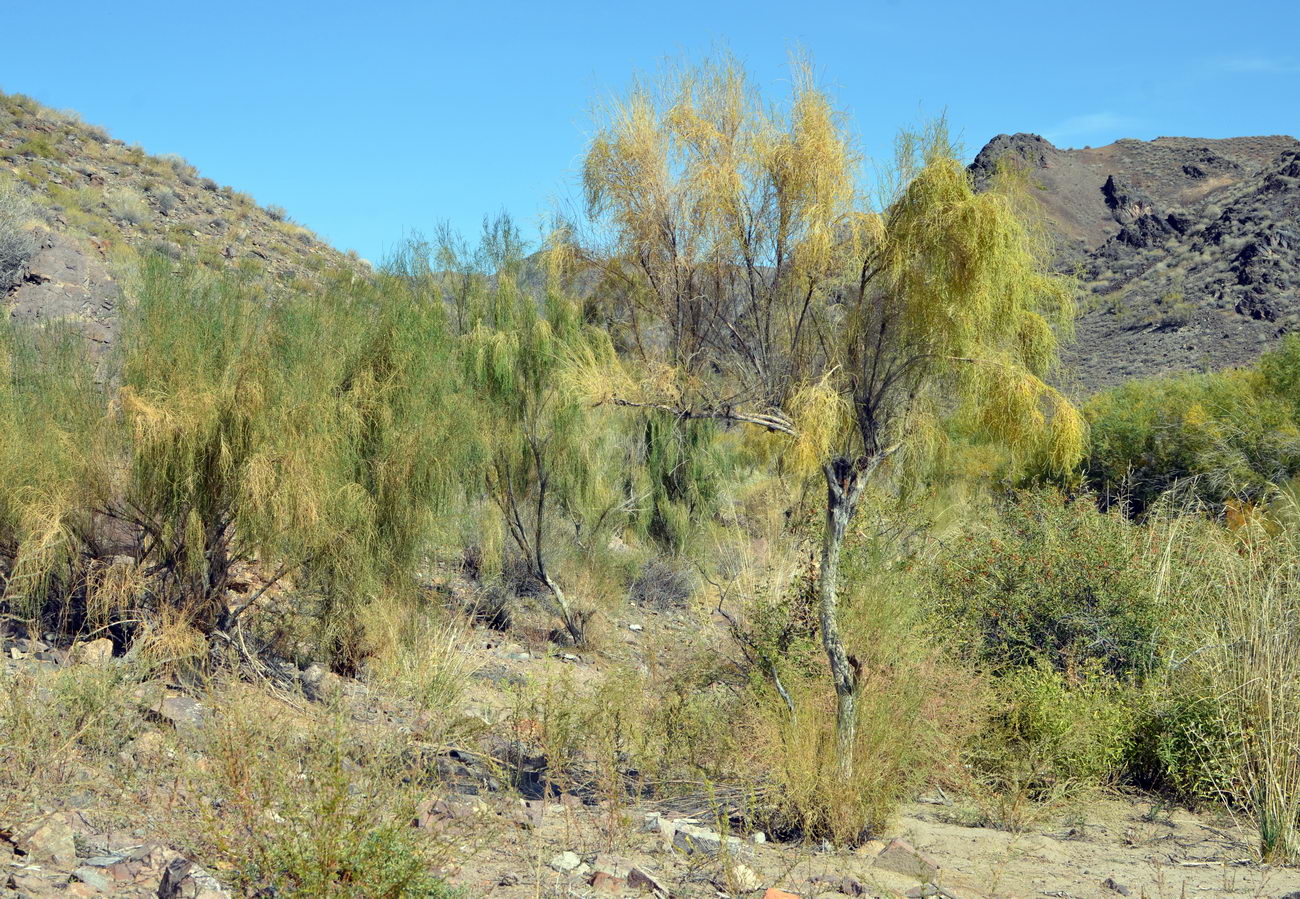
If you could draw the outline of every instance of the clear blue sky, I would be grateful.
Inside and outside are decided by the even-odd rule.
[[[442,218],[473,234],[484,213],[505,208],[530,227],[557,197],[573,196],[592,98],[624,88],[634,70],[653,70],[665,56],[698,55],[719,44],[731,48],[774,96],[785,90],[788,53],[806,48],[852,120],[867,153],[886,156],[895,130],[944,110],[971,154],[996,132],[1033,131],[1063,146],[1099,145],[1121,137],[1212,136],[1300,132],[1300,3],[1295,0],[1068,0],[956,2],[941,0],[606,2],[372,2],[63,0],[47,13],[35,2],[6,4],[0,88],[68,109],[153,153],[180,153],[212,177],[278,206],[338,246],[378,261],[411,229],[428,231]]]

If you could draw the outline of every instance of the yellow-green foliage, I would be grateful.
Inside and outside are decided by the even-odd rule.
[[[656,356],[645,329],[662,327],[666,333],[665,359],[684,373],[696,377],[721,360],[744,364],[746,398],[761,405],[782,399],[791,373],[783,369],[791,347],[811,338],[814,322],[806,314],[805,298],[822,285],[838,264],[839,234],[852,226],[856,159],[841,130],[838,114],[813,83],[808,66],[798,65],[788,110],[765,107],[739,63],[728,57],[715,63],[669,71],[659,83],[639,83],[627,98],[602,109],[600,126],[584,161],[583,176],[588,208],[613,239],[613,254],[604,258],[608,289],[621,300],[613,314],[627,340],[643,358]],[[726,323],[714,307],[701,316],[698,307],[749,293],[752,304]]]
[[[1114,502],[1128,502],[1134,512],[1142,512],[1168,490],[1178,487],[1190,497],[1221,508],[1230,500],[1256,501],[1300,472],[1300,410],[1296,403],[1295,374],[1300,358],[1300,342],[1293,337],[1262,359],[1259,367],[1212,374],[1188,374],[1131,382],[1094,397],[1084,408],[1093,432],[1093,443],[1083,466],[1083,478],[1093,490]]]
[[[6,475],[0,501],[9,597],[32,615],[49,608],[78,622],[97,591],[78,591],[79,577],[98,584],[112,568],[95,562],[84,572],[73,567],[104,552],[128,553],[135,567],[153,573],[148,590],[157,602],[182,611],[200,631],[227,625],[226,586],[235,563],[259,561],[266,576],[289,575],[298,589],[315,592],[324,603],[322,624],[335,648],[345,652],[356,646],[356,609],[389,589],[408,590],[429,546],[437,515],[474,448],[443,425],[458,415],[458,381],[442,306],[422,300],[396,275],[365,282],[343,276],[322,293],[299,293],[271,303],[251,285],[185,268],[176,274],[169,259],[150,259],[130,289],[132,302],[123,319],[117,369],[97,381],[72,336],[59,341],[53,332],[9,332],[0,413],[7,421],[0,456]]]
[[[669,71],[659,83],[639,83],[626,98],[605,108],[583,166],[588,209],[605,242],[596,254],[606,273],[607,312],[618,340],[640,358],[660,396],[644,387],[620,398],[688,408],[698,414],[775,413],[779,426],[799,433],[786,461],[804,471],[816,471],[835,452],[875,454],[906,437],[915,455],[938,442],[937,415],[957,411],[978,432],[1020,450],[1044,448],[1055,467],[1070,468],[1082,453],[1086,429],[1081,416],[1042,377],[1055,360],[1057,333],[1068,328],[1074,309],[1072,286],[1047,270],[1050,246],[1033,223],[1023,179],[1005,171],[988,190],[976,194],[942,126],[900,138],[893,190],[873,213],[856,181],[857,161],[841,118],[802,65],[796,67],[793,93],[785,109],[764,105],[737,62],[727,59]]]
[[[72,592],[79,587],[83,574],[78,554],[93,529],[92,511],[105,500],[112,473],[109,461],[115,448],[111,429],[105,428],[106,395],[89,364],[80,355],[80,338],[56,325],[36,332],[8,323],[0,333],[0,488],[0,551],[8,562],[4,595],[25,613],[38,614],[48,590]]]
[[[605,334],[581,321],[577,304],[552,287],[541,301],[520,289],[512,273],[518,250],[507,247],[497,262],[495,285],[482,296],[482,306],[469,312],[461,350],[466,383],[475,390],[480,430],[487,460],[482,487],[501,509],[505,532],[533,575],[549,588],[567,628],[579,640],[580,623],[568,606],[559,579],[552,576],[549,563],[555,549],[555,533],[562,527],[583,542],[603,543],[602,531],[618,523],[616,511],[623,504],[608,468],[615,461],[599,421],[572,392],[564,390],[557,372],[570,353],[608,344]],[[495,245],[489,238],[486,252],[491,254]]]

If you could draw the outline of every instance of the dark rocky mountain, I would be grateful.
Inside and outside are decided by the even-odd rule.
[[[1288,135],[1223,139],[1161,138],[1151,141],[1121,140],[1104,147],[1062,150],[1035,134],[998,135],[983,148],[969,168],[977,184],[985,183],[999,160],[1009,160],[1028,169],[1048,226],[1056,236],[1059,267],[1080,277],[1082,310],[1075,341],[1065,350],[1062,384],[1081,395],[1136,377],[1177,371],[1215,369],[1252,362],[1273,340],[1300,326],[1300,142]]]

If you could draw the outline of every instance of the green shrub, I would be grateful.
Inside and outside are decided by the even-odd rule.
[[[1094,667],[1069,679],[1061,672],[1043,663],[1011,671],[997,680],[996,692],[1001,705],[968,754],[979,777],[1003,794],[1037,800],[1054,798],[1116,779],[1125,768],[1135,742],[1138,698],[1135,692]]]
[[[1071,500],[1053,491],[1021,492],[987,525],[970,526],[946,545],[933,567],[933,607],[939,617],[952,625],[970,657],[993,672],[1046,665],[1072,679],[1094,669],[1118,678],[1142,677],[1158,661],[1165,615],[1153,585],[1154,560],[1148,535],[1117,513],[1101,513],[1089,497]]]
[[[28,137],[14,150],[9,153],[10,157],[16,156],[37,157],[55,160],[61,160],[66,159],[66,155],[54,144],[48,135],[39,134]]]
[[[1239,370],[1216,374],[1190,374],[1131,382],[1095,397],[1084,409],[1091,426],[1091,446],[1083,467],[1084,483],[1108,504],[1129,503],[1134,514],[1142,514],[1167,491],[1178,487],[1187,499],[1205,502],[1220,508],[1231,499],[1253,501],[1300,472],[1300,430],[1291,393],[1296,342],[1292,341],[1267,362],[1266,372]]]
[[[1158,690],[1149,690],[1136,727],[1131,757],[1127,766],[1134,782],[1144,788],[1157,790],[1193,807],[1220,802],[1233,792],[1237,776],[1234,771],[1232,746],[1212,684],[1174,676]]]

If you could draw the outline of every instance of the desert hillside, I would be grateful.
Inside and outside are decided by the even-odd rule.
[[[120,297],[115,261],[128,262],[141,254],[158,253],[175,260],[193,260],[212,269],[244,271],[272,285],[319,279],[321,273],[343,266],[360,266],[290,219],[284,209],[259,207],[249,196],[203,176],[180,156],[160,157],[111,137],[105,129],[84,123],[76,114],[54,111],[20,95],[0,94],[0,170],[18,184],[28,217],[38,223],[23,254],[0,252],[0,284],[10,316],[19,321],[75,320],[90,341],[103,346],[112,342]]]
[[[1062,150],[1035,134],[998,135],[983,148],[970,168],[977,181],[985,180],[1000,159],[1013,159],[1030,171],[1048,225],[1058,242],[1058,265],[1080,277],[1083,309],[1076,342],[1067,350],[1065,382],[1084,393],[1137,377],[1179,371],[1208,371],[1253,362],[1263,350],[1300,322],[1300,141],[1286,136],[1205,139],[1165,137],[1151,141],[1123,140],[1102,147]]]

